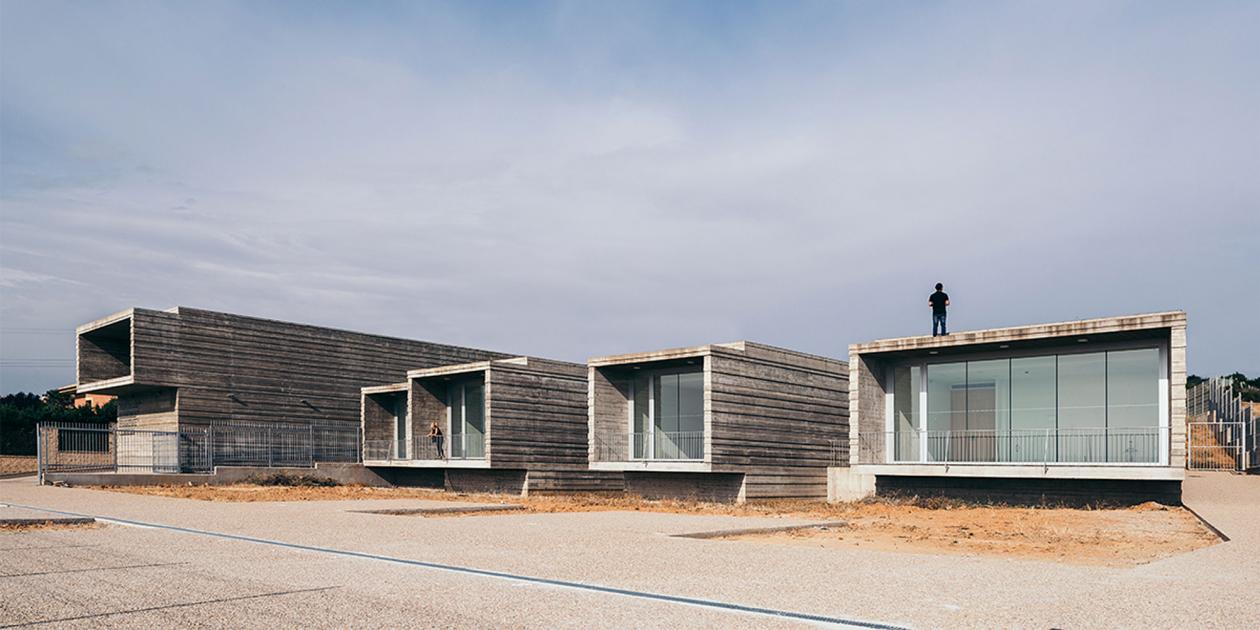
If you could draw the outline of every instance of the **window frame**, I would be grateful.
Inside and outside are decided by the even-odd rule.
[[[960,352],[943,355],[927,355],[889,363],[884,370],[884,436],[893,436],[884,440],[884,462],[907,464],[1032,466],[1037,465],[1060,466],[1101,466],[1146,467],[1169,465],[1171,437],[1169,341],[1158,339],[1136,341],[1091,342],[1075,345],[1053,345],[1040,348],[993,350],[971,353]],[[1056,420],[1058,416],[1058,401],[1060,382],[1057,372],[1057,357],[1063,356],[1143,349],[1154,349],[1158,351],[1157,401],[1158,461],[1147,462],[1007,461],[978,462],[934,461],[928,458],[928,439],[919,439],[919,457],[917,461],[895,460],[895,370],[904,367],[916,367],[920,369],[919,413],[916,432],[927,432],[928,402],[928,368],[935,364],[964,363],[996,359],[1010,359],[1036,357],[1056,357]]]

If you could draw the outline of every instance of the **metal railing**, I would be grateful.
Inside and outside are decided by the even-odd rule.
[[[451,436],[446,434],[436,441],[426,435],[415,436],[409,445],[406,440],[387,439],[383,440],[364,440],[363,461],[368,462],[393,462],[459,460],[476,460],[485,459],[485,435],[462,433]]]
[[[1188,422],[1187,427],[1187,468],[1194,470],[1223,470],[1228,471],[1243,470],[1245,466],[1247,426],[1242,422]]]
[[[1253,409],[1236,391],[1232,381],[1222,378],[1211,378],[1187,390],[1187,416],[1190,421],[1187,426],[1187,468],[1206,470],[1250,470],[1260,468],[1260,419]]]
[[[317,461],[358,461],[358,430],[351,428],[253,423],[223,423],[187,428],[176,431],[118,427],[115,423],[106,424],[50,422],[38,424],[36,435],[37,461],[40,482],[49,473],[210,473],[218,466],[281,467],[313,467]]]
[[[705,439],[705,431],[648,431],[608,436],[597,436],[593,456],[596,462],[661,461],[700,461],[704,459]]]
[[[1136,464],[1159,465],[1169,430],[1159,427],[1136,428],[1100,428],[1001,430],[978,429],[966,430],[916,430],[868,432],[859,433],[858,460],[861,464],[977,463],[1024,464]],[[832,458],[838,460],[841,456],[837,452]],[[834,449],[843,441],[835,441]]]

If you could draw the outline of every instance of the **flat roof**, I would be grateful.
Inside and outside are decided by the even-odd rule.
[[[1187,317],[1183,310],[1100,318],[959,332],[935,337],[928,335],[885,339],[850,345],[850,354],[867,354],[948,348],[972,345],[1012,342],[1022,342],[1094,335],[1108,335],[1112,337],[1123,337],[1125,333],[1141,333],[1186,326]]]
[[[529,361],[528,357],[521,356],[507,359],[502,359],[447,365],[407,371],[407,377],[410,379],[425,378],[489,370],[495,364],[528,365]]]
[[[407,391],[408,385],[407,381],[402,383],[398,383],[374,386],[362,387],[361,389],[361,393],[366,395],[384,393],[391,393]]]
[[[700,357],[710,354],[714,346],[742,350],[744,342],[734,342],[722,344],[712,344],[659,350],[646,352],[612,355],[588,359],[587,365],[591,367],[600,367],[671,360],[678,359]]]

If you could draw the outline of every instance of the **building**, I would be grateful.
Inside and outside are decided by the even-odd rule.
[[[363,386],[403,380],[411,369],[510,357],[497,352],[352,332],[183,307],[160,311],[134,307],[77,328],[77,393],[81,395],[107,394],[117,397],[119,429],[173,432],[187,432],[219,425],[235,427],[222,448],[216,441],[214,463],[259,463],[239,453],[244,444],[259,444],[264,438],[243,434],[241,427],[256,427],[260,433],[288,428],[312,447],[303,451],[318,461],[357,461],[360,418],[360,391]],[[275,457],[296,450],[265,447],[261,464],[276,464]]]
[[[87,407],[93,407],[98,408],[114,400],[115,396],[97,393],[77,393],[77,384],[70,384],[57,388],[57,392],[71,397],[74,407],[78,408]]]
[[[589,393],[590,469],[622,473],[627,492],[648,497],[687,497],[721,500],[827,496],[827,467],[833,462],[831,445],[848,433],[848,366],[840,361],[745,341],[591,359],[588,363]]]
[[[907,492],[1028,498],[1107,498],[1179,500],[1186,459],[1185,383],[1186,317],[1183,311],[964,332],[941,337],[924,336],[882,340],[850,346],[850,399],[849,466],[831,470],[831,499],[853,499],[873,493]]]
[[[517,357],[411,370],[403,383],[362,388],[363,462],[379,474],[402,481],[462,491],[488,491],[526,494],[532,491],[562,492],[622,490],[621,476],[589,470],[587,458],[587,373],[584,365],[526,357]],[[429,436],[434,424],[442,439]]]

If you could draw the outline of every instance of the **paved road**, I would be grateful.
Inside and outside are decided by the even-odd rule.
[[[977,557],[940,556],[843,549],[817,549],[768,543],[674,538],[673,534],[729,528],[788,524],[793,520],[621,512],[560,514],[508,514],[452,518],[427,518],[356,513],[348,509],[426,505],[424,501],[224,504],[32,485],[28,480],[0,481],[0,501],[313,547],[844,619],[923,627],[1252,627],[1260,600],[1260,559],[1251,534],[1260,500],[1260,479],[1212,474],[1187,481],[1187,500],[1202,514],[1216,513],[1233,541],[1135,568],[1120,569]],[[177,531],[108,523],[96,529],[0,534],[0,626],[46,621],[73,626],[175,626],[216,627],[263,623],[280,627],[331,627],[392,625],[506,627],[778,627],[806,623],[754,614],[520,581]]]

